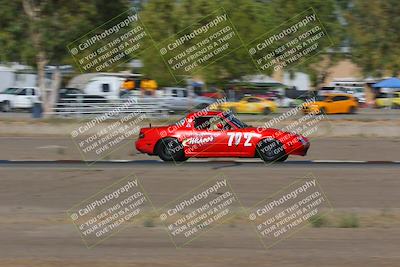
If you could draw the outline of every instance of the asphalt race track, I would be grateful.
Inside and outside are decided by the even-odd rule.
[[[310,169],[331,167],[368,168],[384,167],[387,168],[400,168],[400,161],[372,161],[350,160],[301,160],[280,162],[266,163],[259,159],[225,160],[195,159],[190,159],[184,163],[165,162],[155,159],[153,160],[107,160],[91,161],[69,160],[35,160],[31,161],[21,160],[0,160],[0,167],[9,168],[89,168],[92,166],[105,168],[126,168],[131,169],[148,167],[153,168],[174,168],[184,164],[184,166],[192,168],[199,167],[209,169],[236,168],[240,167],[262,168],[276,168],[299,167],[310,168]]]

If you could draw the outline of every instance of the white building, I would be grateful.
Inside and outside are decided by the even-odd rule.
[[[37,83],[37,75],[31,67],[14,63],[9,65],[0,65],[0,92],[10,87],[35,87]]]

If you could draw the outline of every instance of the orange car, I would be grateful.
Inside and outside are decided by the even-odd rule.
[[[355,113],[358,107],[358,103],[357,99],[353,96],[349,94],[331,93],[333,94],[328,94],[324,96],[317,96],[315,102],[312,102],[303,104],[303,111],[305,114],[310,113],[322,114],[320,113],[328,114],[333,114],[348,113],[352,114]]]

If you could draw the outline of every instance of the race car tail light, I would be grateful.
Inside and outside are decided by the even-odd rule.
[[[303,136],[299,136],[299,138],[298,138],[302,145],[304,145],[304,146],[308,144],[308,142]]]
[[[145,137],[144,133],[142,132],[140,132],[139,135],[139,139],[141,139]]]

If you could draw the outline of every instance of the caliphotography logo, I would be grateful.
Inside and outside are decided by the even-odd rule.
[[[270,248],[279,242],[288,238],[300,230],[306,225],[312,223],[313,220],[317,220],[333,210],[333,208],[319,184],[317,179],[311,174],[306,177],[287,186],[266,199],[260,202],[253,208],[249,211],[248,219],[254,224],[261,241],[266,248]]]
[[[135,58],[146,49],[145,42],[149,37],[143,25],[140,20],[139,15],[135,8],[131,8],[89,32],[80,38],[67,45],[67,47],[79,68],[82,72],[102,72],[114,69],[118,66],[126,62]]]
[[[241,208],[240,203],[227,178],[222,174],[212,178],[190,191],[161,208],[160,220],[164,224],[173,244],[178,248],[185,246],[202,234],[221,224],[236,214]]]
[[[100,159],[105,157],[126,144],[139,134],[140,128],[144,121],[148,119],[148,114],[144,113],[140,110],[136,108],[138,101],[136,98],[127,98],[118,105],[102,114],[97,115],[89,120],[85,120],[72,130],[70,134],[72,140],[75,144],[81,155],[83,160],[89,164],[93,164]]]
[[[131,222],[152,212],[152,208],[151,203],[139,181],[135,176],[131,175],[118,181],[76,205],[67,211],[68,216],[76,227],[80,234],[84,243],[88,248],[92,248],[128,226]]]
[[[234,26],[230,20],[228,14],[224,8],[220,7],[209,15],[205,16],[194,24],[189,26],[180,32],[157,44],[159,51],[171,74],[177,83],[181,82],[182,78],[195,72],[197,72],[223,57],[228,56],[229,54],[242,47],[242,42],[236,31]]]
[[[261,36],[247,45],[248,51],[257,67],[261,72],[278,71],[303,62],[314,55],[323,51],[328,47],[334,44],[319,19],[314,9],[311,7],[302,12]]]

